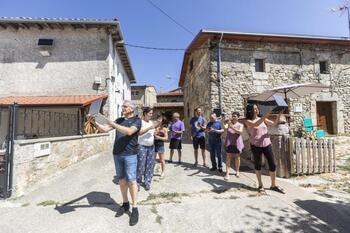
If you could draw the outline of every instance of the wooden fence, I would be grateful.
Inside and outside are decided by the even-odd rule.
[[[292,175],[323,173],[335,172],[336,166],[335,141],[333,138],[315,139],[309,140],[311,139],[297,138],[291,138],[291,145],[293,149],[291,156],[293,156],[291,169]]]
[[[336,168],[335,138],[311,139],[271,135],[272,147],[274,153],[276,166],[276,172],[278,177],[284,177],[288,178],[294,175],[304,175],[335,172]],[[243,156],[248,157],[251,152],[246,150]],[[247,142],[245,142],[247,150],[248,149]],[[267,169],[267,162],[264,162]]]

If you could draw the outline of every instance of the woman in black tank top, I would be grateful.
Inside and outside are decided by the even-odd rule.
[[[165,161],[164,154],[165,150],[164,143],[166,141],[168,141],[168,131],[167,127],[164,123],[164,119],[162,115],[158,115],[157,117],[157,121],[162,121],[162,125],[161,123],[160,126],[155,129],[154,137],[155,137],[154,143],[156,156],[158,155],[160,160],[161,166],[161,173],[160,177],[162,178],[164,177],[165,165]]]

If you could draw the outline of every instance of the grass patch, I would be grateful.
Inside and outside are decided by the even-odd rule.
[[[141,204],[146,205],[152,204],[152,205],[165,203],[168,202],[180,203],[181,202],[177,200],[177,201],[174,199],[178,199],[185,196],[189,196],[190,195],[186,193],[168,192],[162,192],[164,193],[155,194],[153,193],[149,194],[149,195],[146,200],[138,202]]]
[[[24,203],[20,206],[22,207],[26,207],[30,205],[30,203]]]
[[[177,198],[179,198],[185,196],[190,196],[186,193],[169,192],[161,192],[163,193],[155,194],[151,193],[147,198],[146,201],[150,201],[158,199],[164,199],[171,200]]]
[[[157,215],[156,220],[157,223],[160,224],[162,223],[163,217],[159,215]]]
[[[23,195],[19,195],[21,196],[17,196],[9,198],[8,201],[15,201],[23,197]]]
[[[51,200],[47,200],[42,202],[41,202],[36,205],[39,206],[47,206],[60,204],[58,202]]]
[[[151,209],[151,211],[152,213],[157,215],[158,213],[158,212],[155,205],[153,205]]]

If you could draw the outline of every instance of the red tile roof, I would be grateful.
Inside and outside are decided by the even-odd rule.
[[[163,92],[156,95],[158,96],[183,96],[182,89],[180,88],[176,88],[176,89],[166,92]]]
[[[107,95],[81,95],[79,96],[15,96],[1,97],[0,100],[0,105],[5,106],[10,105],[14,103],[16,103],[21,106],[85,106],[90,104],[94,101],[100,99],[104,99],[108,97]]]
[[[160,93],[156,95],[158,96],[183,96],[183,93],[173,92],[167,92],[165,93]]]

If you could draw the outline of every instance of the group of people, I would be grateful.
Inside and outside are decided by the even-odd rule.
[[[169,163],[173,163],[174,152],[177,151],[178,157],[177,163],[182,164],[182,141],[185,127],[178,113],[174,113],[172,120],[169,125],[164,116],[158,114],[153,122],[153,110],[149,107],[143,108],[142,119],[135,115],[135,105],[130,101],[124,101],[122,108],[122,117],[104,124],[94,123],[100,132],[107,132],[114,129],[116,130],[113,152],[117,177],[123,200],[122,206],[117,210],[116,217],[119,217],[130,210],[130,203],[128,197],[129,190],[131,198],[130,226],[137,224],[139,217],[137,205],[137,194],[141,186],[146,190],[150,190],[153,176],[156,157],[159,157],[161,168],[161,179],[165,174],[165,149],[164,144],[168,139],[168,131],[170,135],[170,156]],[[208,167],[205,154],[206,144],[206,137],[208,137],[211,165],[210,171],[223,173],[222,151],[223,143],[226,156],[225,180],[229,180],[231,157],[235,159],[235,175],[239,178],[240,155],[244,147],[242,135],[243,129],[247,127],[250,138],[251,149],[254,160],[259,192],[263,192],[264,188],[261,178],[261,171],[262,155],[264,155],[268,163],[271,180],[271,190],[284,193],[276,184],[276,168],[269,135],[266,127],[277,125],[281,114],[272,122],[270,112],[259,118],[259,108],[255,105],[249,104],[246,109],[246,118],[241,120],[239,112],[233,112],[229,118],[219,117],[213,111],[208,122],[203,116],[201,108],[196,108],[194,115],[190,120],[191,136],[194,152],[194,167],[198,167],[198,150],[201,149],[202,162],[204,167]],[[222,140],[225,131],[227,136]]]

